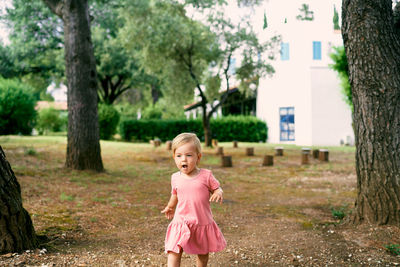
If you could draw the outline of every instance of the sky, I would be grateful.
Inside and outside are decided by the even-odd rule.
[[[5,25],[0,21],[0,41],[2,41],[4,43],[8,44],[8,31]],[[10,6],[10,0],[1,0],[0,3],[0,13],[2,16],[5,12],[5,8]]]

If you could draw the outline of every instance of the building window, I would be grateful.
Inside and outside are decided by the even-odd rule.
[[[313,41],[313,60],[321,60],[321,42],[319,41]]]
[[[295,141],[295,130],[294,111],[294,107],[283,107],[281,108],[280,109],[280,141]]]
[[[285,60],[289,60],[289,43],[281,43],[281,60],[283,61]]]

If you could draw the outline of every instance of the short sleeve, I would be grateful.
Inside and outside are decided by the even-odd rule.
[[[177,190],[175,178],[172,174],[171,179],[171,194],[175,194],[175,195],[177,194]]]
[[[213,191],[219,188],[220,187],[220,183],[219,182],[214,176],[211,171],[209,177],[209,183],[208,181],[209,185],[210,191]]]

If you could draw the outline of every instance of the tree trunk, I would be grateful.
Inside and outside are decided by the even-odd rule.
[[[6,157],[4,152],[0,145],[0,254],[12,252],[19,252],[30,249],[34,249],[38,246],[38,242],[31,219],[27,211],[23,208],[21,194],[20,186],[6,158]]]
[[[203,109],[203,121],[202,119],[204,135],[205,146],[207,147],[211,147],[212,145],[212,134],[210,124],[210,118],[211,117],[207,116],[206,106],[204,104]]]
[[[64,23],[65,45],[66,74],[68,82],[68,138],[66,166],[75,169],[89,169],[99,171],[103,171],[99,139],[99,131],[97,107],[97,77],[94,54],[91,40],[90,23],[87,1],[69,0],[65,0],[62,12],[62,16]]]
[[[354,109],[353,117],[356,147],[356,165],[358,194],[355,204],[355,211],[352,219],[354,223],[366,222],[376,224],[400,224],[400,79],[400,41],[394,30],[392,11],[392,0],[344,0],[342,8],[342,32],[346,53],[348,59]]]

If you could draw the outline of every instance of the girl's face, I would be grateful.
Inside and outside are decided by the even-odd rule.
[[[193,173],[193,172],[197,170],[197,165],[199,162],[201,158],[201,153],[198,153],[195,146],[191,141],[187,143],[180,146],[176,149],[174,154],[174,158],[176,165],[181,172],[187,175],[189,175]]]

